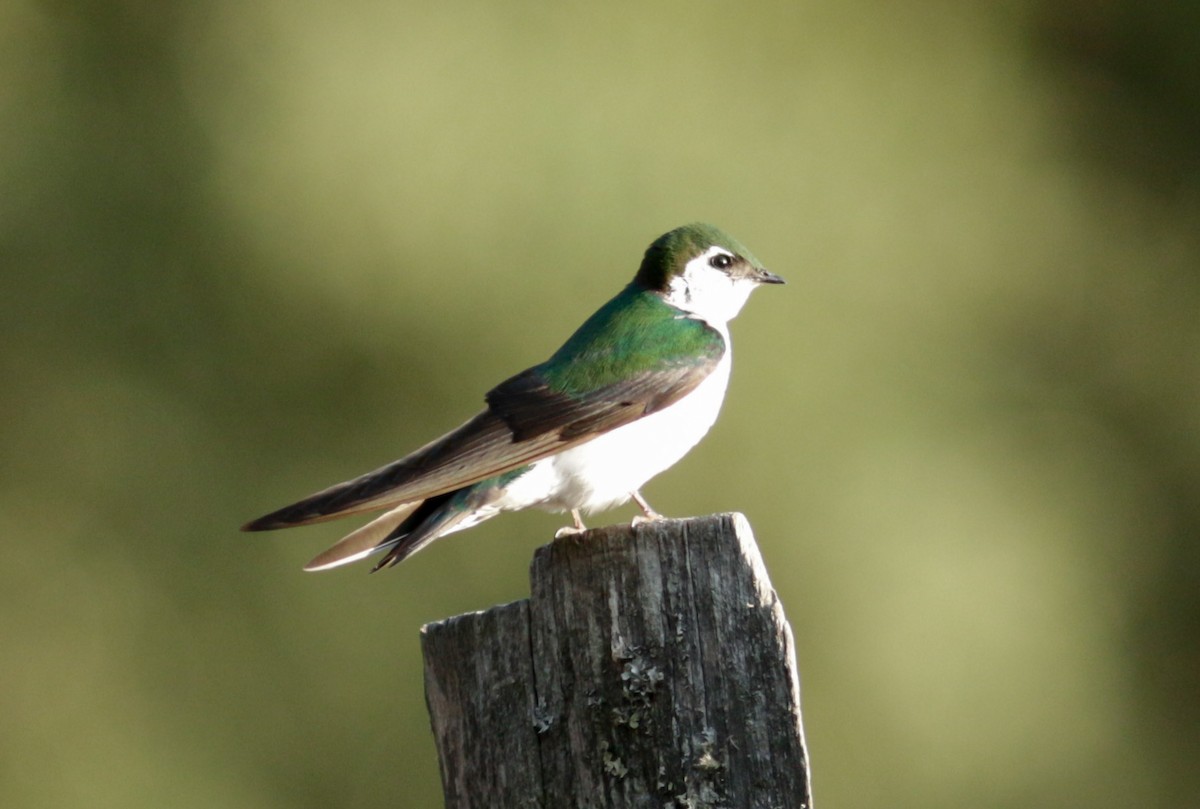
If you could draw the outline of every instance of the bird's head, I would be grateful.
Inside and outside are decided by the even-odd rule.
[[[767,270],[741,243],[714,226],[702,223],[693,223],[675,229],[656,239],[647,250],[633,283],[660,293],[669,304],[707,321],[724,323],[736,316],[754,288],[762,284],[783,284],[783,279]]]

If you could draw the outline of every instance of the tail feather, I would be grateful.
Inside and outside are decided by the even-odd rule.
[[[465,501],[472,488],[467,488],[428,499],[409,519],[396,527],[380,546],[389,546],[387,554],[372,568],[372,572],[396,565],[437,539],[458,529],[461,522],[474,515],[474,510],[467,507]]]
[[[357,561],[377,553],[386,553],[371,572],[396,565],[442,536],[473,526],[495,515],[499,511],[494,504],[501,491],[503,477],[476,484],[396,507],[356,530],[316,557],[305,566],[306,571],[320,571]]]
[[[312,572],[326,570],[354,562],[373,554],[387,549],[392,533],[423,505],[424,501],[419,501],[403,504],[383,514],[349,534],[332,546],[315,557],[304,567],[305,571]]]

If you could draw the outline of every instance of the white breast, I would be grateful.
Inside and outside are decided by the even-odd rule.
[[[534,469],[528,476],[552,483],[553,496],[537,505],[550,510],[566,510],[577,508],[589,511],[605,509],[622,503],[651,478],[675,464],[707,433],[718,415],[727,387],[731,366],[728,334],[722,329],[727,348],[716,368],[691,393],[668,407],[539,463],[545,469]]]

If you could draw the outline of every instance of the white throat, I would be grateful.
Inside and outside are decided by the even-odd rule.
[[[723,325],[735,317],[744,305],[756,285],[751,279],[735,279],[725,272],[710,265],[710,259],[720,254],[730,255],[725,248],[714,246],[686,264],[683,272],[671,279],[664,298],[668,303],[713,325]]]

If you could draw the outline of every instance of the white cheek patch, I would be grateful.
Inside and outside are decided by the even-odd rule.
[[[733,256],[726,249],[714,245],[697,257],[688,262],[681,274],[674,277],[670,282],[667,294],[667,300],[674,305],[687,311],[694,311],[693,306],[702,305],[701,301],[714,295],[719,295],[732,286],[732,281],[726,273],[711,266],[708,262],[716,255]]]
[[[665,296],[668,303],[681,309],[690,310],[691,301],[690,286],[686,275],[690,271],[690,267],[685,269],[684,274],[673,277],[670,282]]]
[[[714,246],[686,264],[683,272],[671,280],[665,297],[668,303],[712,324],[724,323],[736,316],[746,301],[755,284],[745,279],[738,281],[722,270],[712,267],[708,262],[716,255],[734,256],[724,247]]]

